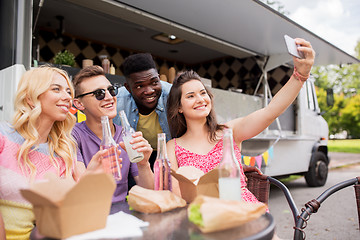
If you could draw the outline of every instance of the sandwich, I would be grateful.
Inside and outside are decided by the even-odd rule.
[[[185,200],[171,192],[167,190],[157,191],[148,189],[135,185],[130,189],[128,197],[128,203],[131,208],[137,211],[145,213],[157,213],[169,211],[176,208],[183,207],[186,205]]]
[[[250,203],[243,201],[221,200],[221,199],[199,195],[194,200],[189,206],[188,211],[188,215],[189,221],[196,225],[203,233],[207,233],[219,231],[236,227],[253,220],[258,218],[266,213],[267,207],[264,203]]]

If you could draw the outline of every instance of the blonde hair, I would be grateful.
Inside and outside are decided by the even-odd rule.
[[[70,80],[66,72],[58,68],[47,66],[43,66],[27,71],[22,77],[18,85],[15,100],[15,112],[12,124],[14,128],[25,140],[19,149],[17,157],[20,168],[31,176],[35,176],[37,170],[35,166],[30,160],[28,156],[32,147],[36,147],[39,134],[36,127],[40,115],[42,111],[41,104],[39,100],[39,96],[50,88],[54,75],[57,73],[63,76],[66,80],[70,88],[72,98],[74,98],[74,90]],[[76,160],[76,144],[71,134],[72,129],[76,121],[74,114],[68,113],[64,121],[56,121],[53,125],[47,139],[49,147],[50,157],[52,164],[60,171],[60,164],[54,153],[56,153],[65,164],[65,175],[69,177],[72,173],[74,163]]]

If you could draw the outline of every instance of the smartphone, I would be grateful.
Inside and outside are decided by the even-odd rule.
[[[292,38],[287,35],[284,35],[285,43],[286,43],[289,54],[296,57],[301,59],[305,58],[303,52],[297,50],[297,47],[300,46],[296,44],[295,39]]]

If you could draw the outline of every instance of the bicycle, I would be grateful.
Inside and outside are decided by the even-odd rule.
[[[329,197],[336,192],[347,187],[354,185],[355,192],[357,205],[359,225],[360,230],[360,177],[356,177],[339,183],[334,185],[321,193],[318,197],[307,202],[303,208],[299,211],[297,207],[289,189],[280,181],[272,177],[264,175],[260,175],[255,172],[245,172],[246,176],[248,180],[248,189],[256,196],[258,200],[267,204],[269,198],[270,184],[277,186],[284,194],[293,216],[294,224],[294,240],[302,240],[306,239],[305,228],[306,228],[311,215],[319,210],[321,203],[325,201]]]

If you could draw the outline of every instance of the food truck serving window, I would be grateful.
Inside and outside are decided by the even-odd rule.
[[[316,110],[315,106],[315,102],[314,97],[315,97],[314,92],[314,90],[312,85],[309,80],[308,82],[307,80],[306,84],[307,100],[308,105],[308,109],[315,111]]]

